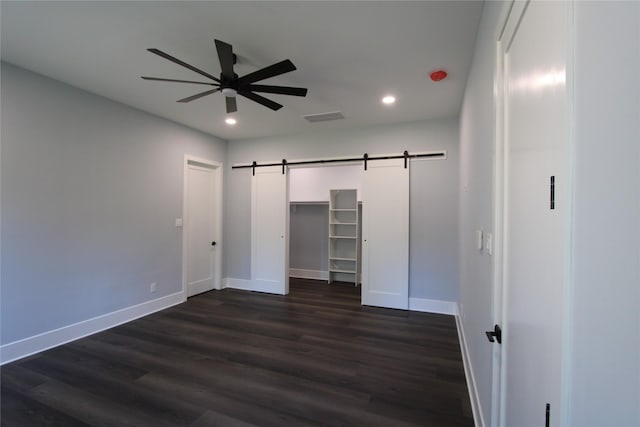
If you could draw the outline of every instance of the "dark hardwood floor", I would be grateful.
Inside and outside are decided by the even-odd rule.
[[[473,426],[454,317],[360,306],[360,289],[349,285],[328,285],[322,282],[292,279],[289,296],[269,295],[229,289],[210,292],[191,298],[185,303],[109,330],[6,365],[1,368],[1,426],[85,425],[106,426],[305,426],[312,425],[345,426]]]

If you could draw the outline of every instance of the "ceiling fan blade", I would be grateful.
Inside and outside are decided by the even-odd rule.
[[[191,70],[220,83],[220,80],[214,76],[193,66],[182,61],[166,53],[159,50],[160,49],[150,48],[152,49],[147,49],[148,51],[164,58]]]
[[[179,100],[176,102],[187,103],[200,98],[216,92],[220,91],[220,88],[215,88],[217,89],[214,89],[202,92]]]
[[[141,76],[142,79],[156,81],[177,82],[183,83],[198,84],[214,86],[218,86],[219,85],[215,83],[205,82],[193,81],[185,80],[171,79],[152,77],[145,76]]]
[[[216,39],[215,42],[218,55],[221,67],[222,77],[223,75],[224,79],[230,81],[234,79],[234,75],[233,66],[234,63],[233,58],[232,46],[226,43]]]
[[[241,86],[250,84],[254,82],[290,72],[296,70],[295,65],[288,59],[248,74],[238,79],[238,85]]]
[[[280,86],[264,85],[253,85],[252,84],[241,87],[242,90],[247,90],[255,92],[269,93],[287,95],[298,96],[305,97],[307,93],[307,88],[289,87]]]
[[[247,91],[240,91],[237,93],[262,105],[275,111],[279,110],[283,106],[275,102],[260,95]]]
[[[226,101],[226,109],[227,113],[232,113],[237,111],[237,107],[236,98],[234,97],[225,97]]]

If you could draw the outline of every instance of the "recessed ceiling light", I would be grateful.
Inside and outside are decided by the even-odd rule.
[[[237,122],[235,118],[229,117],[225,119],[225,123],[229,125],[235,125]]]
[[[388,95],[382,98],[382,102],[387,105],[390,105],[395,103],[396,99],[395,97],[391,95]]]

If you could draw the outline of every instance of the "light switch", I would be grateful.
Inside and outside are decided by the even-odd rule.
[[[178,227],[182,227],[183,225],[183,219],[181,218],[176,218],[175,221],[175,226]]]
[[[476,233],[477,250],[482,251],[483,247],[483,233],[481,230],[477,230]]]
[[[488,255],[492,255],[492,234],[488,232],[485,238],[485,250]]]

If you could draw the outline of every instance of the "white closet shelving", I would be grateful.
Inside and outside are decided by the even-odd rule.
[[[331,189],[329,200],[329,246],[328,269],[329,275],[328,282],[337,281],[344,281],[353,282],[356,287],[359,282],[358,244],[359,234],[357,189]]]

